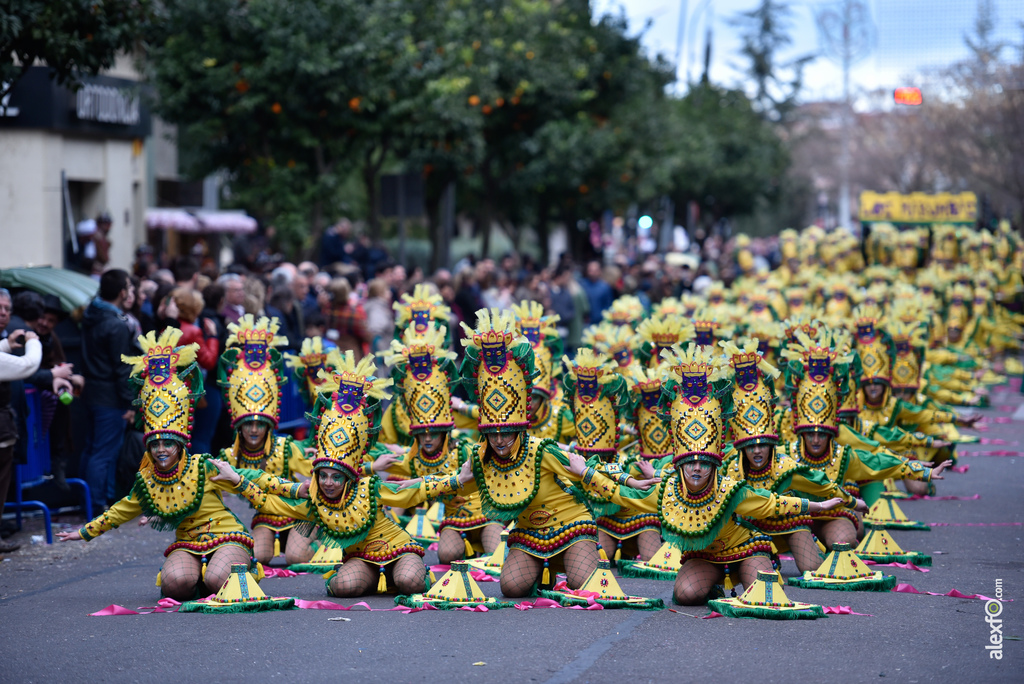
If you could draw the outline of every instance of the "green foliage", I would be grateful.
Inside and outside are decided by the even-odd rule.
[[[273,223],[296,248],[313,249],[324,226],[342,212],[366,217],[375,235],[380,235],[376,197],[378,178],[384,170],[423,170],[430,238],[436,242],[440,200],[446,187],[456,181],[459,210],[476,217],[479,225],[502,224],[516,249],[525,234],[519,227],[532,224],[543,247],[547,221],[590,219],[609,208],[622,211],[633,202],[652,203],[667,195],[679,202],[713,197],[716,213],[747,213],[759,202],[771,201],[788,161],[779,140],[742,93],[702,86],[681,101],[665,94],[673,69],[661,59],[648,59],[622,17],[594,17],[587,0],[439,0],[182,0],[167,4],[147,37],[158,114],[179,126],[181,139],[192,147],[188,174],[198,177],[217,171],[227,172],[232,202]],[[482,250],[487,250],[490,231],[483,231]]]
[[[54,77],[59,83],[77,86],[79,75],[94,75],[113,66],[117,53],[132,51],[140,32],[149,24],[154,4],[151,0],[5,0],[0,6],[0,99],[7,95],[14,84],[37,60],[45,62],[54,72]]]

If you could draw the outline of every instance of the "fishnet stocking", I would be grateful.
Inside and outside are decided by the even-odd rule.
[[[501,534],[505,528],[500,524],[493,523],[486,525],[480,529],[481,543],[485,553],[489,554],[493,553],[500,543],[501,539]]]
[[[702,605],[706,603],[714,585],[724,580],[724,567],[699,559],[692,559],[685,562],[679,571],[674,585],[673,596],[675,603],[682,605]]]
[[[830,551],[835,543],[847,543],[856,546],[857,542],[857,532],[855,527],[851,521],[845,518],[838,518],[827,522],[815,521],[813,528],[816,537],[827,547]]]
[[[252,530],[252,535],[254,539],[254,550],[253,554],[257,561],[265,565],[270,563],[274,556],[274,532],[270,529],[266,527],[258,527]],[[284,535],[282,535],[281,542],[282,547],[284,547]]]
[[[460,533],[453,528],[445,528],[440,532],[437,551],[439,562],[443,564],[449,564],[453,561],[465,558],[465,544],[463,538]]]
[[[651,559],[662,545],[662,539],[658,532],[651,530],[647,530],[639,534],[637,538],[638,548],[638,559],[646,561]]]
[[[800,573],[816,570],[820,566],[822,558],[813,534],[807,530],[798,530],[785,537]]]
[[[181,601],[193,599],[201,576],[201,559],[181,549],[178,549],[169,554],[163,564],[161,571],[161,592],[163,596]]]
[[[540,578],[543,565],[543,561],[526,553],[519,549],[510,549],[503,565],[500,577],[500,585],[502,594],[509,598],[519,598],[528,596],[531,592],[533,586]]]
[[[730,565],[730,571],[733,575],[734,583],[738,583],[743,585],[744,590],[753,584],[757,577],[757,572],[770,572],[773,570],[771,560],[766,556],[760,555],[756,555],[745,559],[737,563]]]
[[[336,597],[357,597],[368,593],[371,588],[377,585],[379,571],[378,566],[372,565],[358,559],[352,559],[339,566],[335,575],[329,580],[329,593]]]
[[[311,545],[315,537],[315,527],[310,530],[309,536],[305,536],[300,533],[298,529],[292,527],[287,534],[287,543],[284,548],[285,559],[288,564],[295,564],[308,562],[311,559],[315,552]]]
[[[598,540],[599,548],[605,552],[605,554],[609,560],[613,560],[617,545],[617,540],[605,531],[598,529]]]
[[[425,586],[426,570],[421,557],[416,554],[409,553],[401,556],[397,561],[386,568],[386,572],[390,572],[394,585],[400,594],[412,594],[423,593]]]
[[[233,545],[226,545],[216,550],[208,559],[204,583],[211,594],[217,592],[224,584],[230,576],[231,566],[240,564],[249,567],[251,562],[251,557],[248,550],[242,547]]]
[[[565,568],[568,586],[573,589],[579,589],[597,568],[599,557],[596,544],[590,541],[581,541],[571,546],[562,553]]]

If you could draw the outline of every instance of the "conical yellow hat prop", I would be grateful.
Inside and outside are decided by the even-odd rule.
[[[514,606],[514,602],[504,602],[484,594],[474,579],[470,576],[471,566],[463,561],[454,561],[447,572],[425,593],[408,596],[403,595],[395,598],[396,604],[411,607],[422,607],[425,603],[439,609],[455,609],[466,607],[486,606],[489,610]]]
[[[779,572],[758,572],[756,581],[739,597],[714,600],[708,602],[709,608],[727,617],[747,617],[767,619],[812,619],[825,616],[821,605],[796,602],[789,599],[781,586]]]
[[[836,543],[817,570],[805,572],[802,577],[792,577],[787,580],[790,585],[799,587],[851,591],[887,591],[895,587],[896,577],[872,570],[852,550],[850,544]]]
[[[508,530],[501,532],[501,540],[499,544],[489,556],[485,558],[474,558],[467,561],[472,568],[483,571],[492,576],[498,577],[503,566],[507,548]]]
[[[294,598],[282,597],[267,597],[260,588],[256,579],[249,571],[248,564],[231,565],[231,572],[228,579],[213,598],[184,602],[178,612],[201,612],[206,613],[229,612],[253,612],[267,610],[290,609],[294,608]]]
[[[444,510],[442,504],[439,502],[434,502],[427,511],[427,517],[430,522],[438,526],[444,517]]]
[[[310,560],[305,563],[295,564],[290,565],[288,569],[294,572],[325,573],[332,571],[343,562],[344,549],[330,544],[324,544],[322,542]]]
[[[622,590],[610,569],[610,562],[606,560],[599,560],[597,569],[593,572],[578,591],[580,593],[555,590],[538,590],[541,596],[559,601],[564,606],[580,605],[584,606],[590,603],[590,599],[606,608],[622,608],[644,610],[656,610],[665,607],[662,599],[630,596]]]
[[[867,534],[856,549],[856,553],[860,558],[878,563],[911,562],[919,566],[931,566],[932,560],[929,555],[916,552],[903,550],[895,541],[882,525],[866,523]]]
[[[421,508],[417,508],[410,522],[406,525],[405,530],[412,537],[425,546],[437,541],[439,537],[435,528],[428,518],[426,509]]]
[[[872,506],[864,518],[865,524],[870,523],[883,526],[889,529],[904,529],[931,530],[925,523],[910,520],[892,498],[879,498]]]
[[[649,561],[637,561],[623,560],[616,562],[621,577],[672,580],[675,580],[681,565],[681,554],[678,550],[666,541],[652,557]]]

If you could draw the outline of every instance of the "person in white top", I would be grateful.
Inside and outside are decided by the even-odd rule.
[[[11,382],[28,378],[38,369],[42,358],[42,346],[35,332],[31,331],[16,330],[7,334],[5,330],[10,318],[12,303],[11,294],[5,289],[0,288],[0,335],[6,335],[5,339],[0,340],[0,511],[2,513],[13,470],[14,446],[18,438],[18,427],[17,418],[11,404]],[[0,541],[0,553],[8,553],[18,549],[18,544]],[[25,351],[23,357],[13,354],[23,347]]]

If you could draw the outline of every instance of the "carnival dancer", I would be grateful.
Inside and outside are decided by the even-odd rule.
[[[774,424],[775,397],[773,379],[780,372],[760,356],[757,339],[741,339],[742,348],[724,341],[719,344],[726,352],[733,374],[730,392],[723,394],[723,416],[728,425],[728,435],[734,450],[725,460],[723,469],[727,476],[737,481],[744,481],[753,488],[780,494],[807,496],[821,500],[840,497],[845,507],[864,511],[868,508],[821,472],[776,451],[780,439]],[[770,537],[777,553],[791,550],[800,571],[816,569],[820,564],[819,548],[810,532],[812,522],[809,514],[800,514],[748,521],[752,526]]]
[[[517,334],[526,338],[534,352],[534,364],[537,374],[531,391],[528,412],[530,426],[528,430],[530,435],[542,439],[550,439],[563,444],[568,443],[575,434],[571,408],[567,406],[559,382],[557,360],[561,358],[563,349],[561,337],[554,326],[559,320],[558,315],[544,316],[542,304],[525,300],[518,305],[513,306]]]
[[[380,428],[380,400],[388,397],[385,389],[394,381],[376,378],[373,357],[364,357],[357,365],[350,350],[343,358],[340,367],[320,387],[313,417],[316,427],[317,454],[313,461],[314,476],[309,488],[308,499],[297,499],[278,478],[260,477],[254,481],[264,492],[263,499],[253,502],[262,513],[304,520],[314,524],[318,544],[344,550],[344,562],[325,578],[328,595],[340,597],[362,596],[373,591],[384,593],[393,588],[403,594],[420,593],[425,588],[426,572],[422,560],[425,551],[410,535],[385,515],[384,506],[408,507],[417,505],[442,493],[432,479],[399,483],[382,482],[377,475],[364,472],[367,454],[373,446]]]
[[[607,356],[580,349],[575,359],[562,358],[566,371],[564,378],[566,394],[572,403],[577,435],[574,450],[587,458],[589,463],[613,479],[650,479],[655,476],[654,467],[649,462],[628,456],[620,448],[620,422],[631,413],[630,397],[624,378],[616,372]],[[625,506],[613,511],[609,509],[596,518],[600,548],[603,555],[616,561],[624,558],[648,561],[661,545],[660,530],[657,515],[634,510]]]
[[[202,377],[196,362],[197,345],[176,346],[182,334],[177,328],[167,328],[158,337],[152,332],[138,339],[143,356],[122,358],[131,368],[131,382],[140,390],[136,404],[141,410],[147,448],[130,494],[78,530],[57,533],[61,541],[90,540],[139,516],[145,516],[155,530],[175,530],[175,540],[164,552],[166,559],[156,579],[164,597],[187,600],[217,592],[230,577],[232,565],[252,566],[253,539],[223,501],[223,492],[240,494],[251,501],[262,493],[244,477],[231,484],[212,463],[208,455],[189,453],[189,443],[195,402],[203,395]],[[300,484],[293,484],[292,495],[299,495]]]
[[[385,362],[390,366],[395,390],[408,408],[410,419],[409,431],[416,441],[386,472],[400,479],[413,479],[429,476],[457,472],[465,461],[467,452],[452,434],[455,423],[452,410],[451,386],[460,381],[453,361],[457,355],[444,349],[445,332],[434,327],[419,335],[409,327],[404,333],[402,342],[392,341],[390,351],[383,353]],[[489,520],[482,514],[479,493],[467,495],[451,495],[440,498],[444,506],[444,516],[439,525],[438,558],[444,565],[480,553],[492,553],[499,544],[504,525]]]
[[[846,375],[853,355],[843,354],[834,347],[832,331],[820,330],[816,339],[812,339],[801,331],[796,333],[797,341],[783,350],[782,355],[788,362],[786,370],[787,388],[794,417],[795,440],[784,445],[781,449],[784,454],[797,462],[822,471],[829,480],[844,488],[849,493],[859,497],[858,482],[892,478],[928,481],[942,479],[941,472],[952,463],[947,460],[933,468],[928,468],[918,461],[909,461],[886,452],[872,453],[839,444],[836,438],[839,434],[838,407],[848,387]],[[833,510],[813,516],[812,529],[815,536],[830,550],[835,543],[855,544],[860,521],[854,512],[847,510]]]
[[[534,374],[533,351],[527,339],[515,336],[512,313],[483,309],[477,312],[477,329],[467,328],[466,353],[460,371],[465,385],[480,407],[479,429],[485,438],[469,448],[469,464],[475,479],[457,490],[462,495],[479,490],[483,512],[489,519],[516,523],[507,538],[509,552],[501,571],[501,592],[508,597],[528,596],[537,583],[551,586],[554,571],[564,568],[569,587],[579,589],[598,566],[597,529],[589,510],[576,500],[574,483],[579,478],[567,471],[568,458],[553,441],[535,438],[523,433],[528,429],[527,405]]]
[[[772,571],[770,538],[738,522],[735,515],[756,519],[798,514],[816,513],[842,504],[839,498],[816,502],[751,489],[745,483],[728,478],[721,470],[723,429],[719,397],[728,389],[729,368],[723,357],[714,349],[691,344],[685,349],[678,345],[663,355],[672,371],[664,386],[670,398],[675,449],[672,472],[646,492],[616,482],[596,470],[577,454],[569,454],[570,470],[580,479],[583,489],[599,509],[601,501],[659,515],[663,538],[681,551],[682,565],[676,577],[673,595],[676,604],[699,605],[712,598],[713,587],[729,575],[748,588],[760,572]]]
[[[311,476],[310,463],[301,447],[290,436],[273,434],[279,423],[281,401],[280,388],[286,380],[282,372],[282,356],[275,347],[286,343],[286,339],[277,335],[278,321],[264,317],[257,319],[247,313],[237,324],[228,324],[229,333],[219,367],[219,381],[228,401],[228,410],[236,435],[232,447],[221,450],[221,458],[236,468],[261,470],[286,480]],[[310,538],[294,530],[298,521],[285,517],[257,513],[252,520],[255,558],[264,565],[283,552],[289,564],[303,563],[313,555]]]

